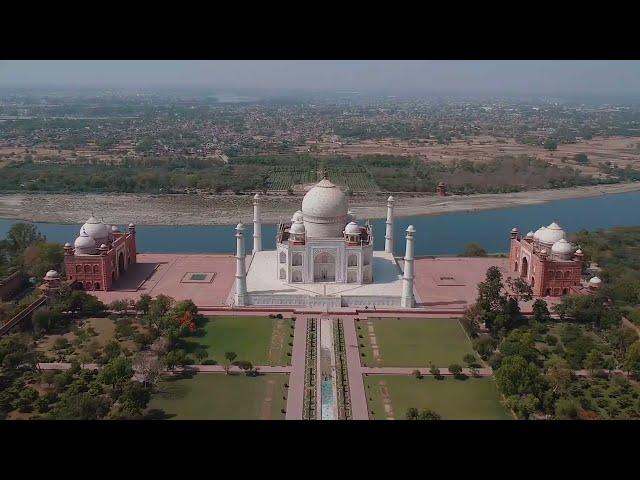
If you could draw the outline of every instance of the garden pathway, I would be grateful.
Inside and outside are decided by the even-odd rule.
[[[306,344],[307,322],[308,318],[305,316],[297,316],[295,323],[290,372],[289,379],[289,387],[287,395],[286,420],[301,420],[303,417],[304,397],[305,379],[305,356]]]

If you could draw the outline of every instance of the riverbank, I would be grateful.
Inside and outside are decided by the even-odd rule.
[[[52,223],[83,223],[91,213],[110,224],[126,224],[130,222],[145,225],[228,225],[241,221],[247,223],[252,221],[252,195],[154,195],[132,194],[37,194],[0,194],[0,218]],[[516,193],[439,197],[400,193],[394,195],[396,202],[395,212],[397,217],[444,214],[533,205],[551,201],[640,191],[640,182],[630,183],[520,192]],[[300,207],[302,196],[265,195],[262,204],[262,215],[264,223],[275,223],[288,219]],[[359,219],[381,219],[386,217],[386,194],[369,194],[365,196],[354,196],[349,199],[350,207]]]

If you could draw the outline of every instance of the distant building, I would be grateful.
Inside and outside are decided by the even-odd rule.
[[[584,257],[582,251],[576,248],[565,239],[566,235],[564,230],[555,222],[546,227],[541,227],[535,233],[531,231],[525,237],[521,237],[517,228],[512,229],[511,234],[510,262],[509,271],[513,272],[525,280],[531,287],[535,296],[560,296],[572,293],[577,293],[581,285],[581,277]]]
[[[438,196],[447,196],[447,193],[446,186],[443,182],[439,182],[436,188],[436,192]]]
[[[109,291],[118,278],[123,275],[136,261],[136,236],[135,225],[129,224],[127,232],[121,232],[117,226],[109,226],[91,216],[80,229],[80,233],[73,245],[66,243],[64,247],[64,256],[66,279],[76,287],[86,290],[98,290]]]

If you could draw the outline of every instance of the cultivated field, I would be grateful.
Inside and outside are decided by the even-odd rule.
[[[584,173],[593,175],[599,172],[593,165],[610,160],[621,167],[630,166],[640,166],[640,137],[596,137],[590,140],[582,140],[572,144],[560,144],[556,151],[549,151],[540,146],[515,143],[515,139],[505,139],[488,136],[477,136],[464,140],[455,139],[449,144],[439,144],[433,140],[422,140],[405,141],[396,139],[368,140],[355,143],[320,142],[308,141],[306,145],[296,148],[299,153],[307,153],[311,147],[314,154],[323,155],[343,155],[352,156],[375,155],[390,155],[419,157],[432,161],[447,163],[462,160],[474,162],[489,162],[497,157],[509,155],[516,156],[523,155],[532,156],[556,165],[571,165]],[[572,158],[579,153],[587,154],[591,165],[582,166],[575,163]]]

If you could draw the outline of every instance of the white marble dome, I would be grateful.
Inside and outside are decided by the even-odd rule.
[[[97,243],[107,243],[110,232],[110,227],[106,225],[102,222],[97,219],[92,215],[85,223],[80,230],[80,234],[84,230],[88,236],[93,237]]]
[[[302,202],[302,210],[305,228],[308,236],[318,238],[337,238],[342,236],[342,232],[347,220],[348,205],[346,197],[340,189],[325,177],[307,192]]]
[[[95,239],[87,234],[85,230],[81,230],[80,236],[76,238],[74,244],[75,254],[94,254],[96,249],[96,243]]]
[[[534,233],[533,231],[529,231],[526,235],[526,238],[532,238],[534,237]]]
[[[574,252],[574,248],[572,244],[564,239],[560,239],[552,245],[551,252],[563,258],[567,258],[572,256]]]
[[[536,240],[538,240],[540,236],[544,231],[546,228],[545,226],[541,226],[539,229],[534,232],[533,238]]]
[[[351,222],[345,226],[345,233],[348,234],[360,234],[361,230],[358,224],[354,222]]]
[[[593,276],[589,281],[589,285],[593,287],[599,287],[602,282],[600,278],[596,276]]]
[[[303,214],[301,210],[297,210],[294,214],[291,220],[294,222],[303,221]]]
[[[558,224],[554,222],[548,226],[543,229],[542,231],[538,230],[534,236],[538,241],[545,244],[552,245],[558,241],[565,238],[566,235],[564,231]]]
[[[48,280],[55,280],[60,278],[60,276],[58,272],[54,270],[49,270],[45,275],[45,279]]]

